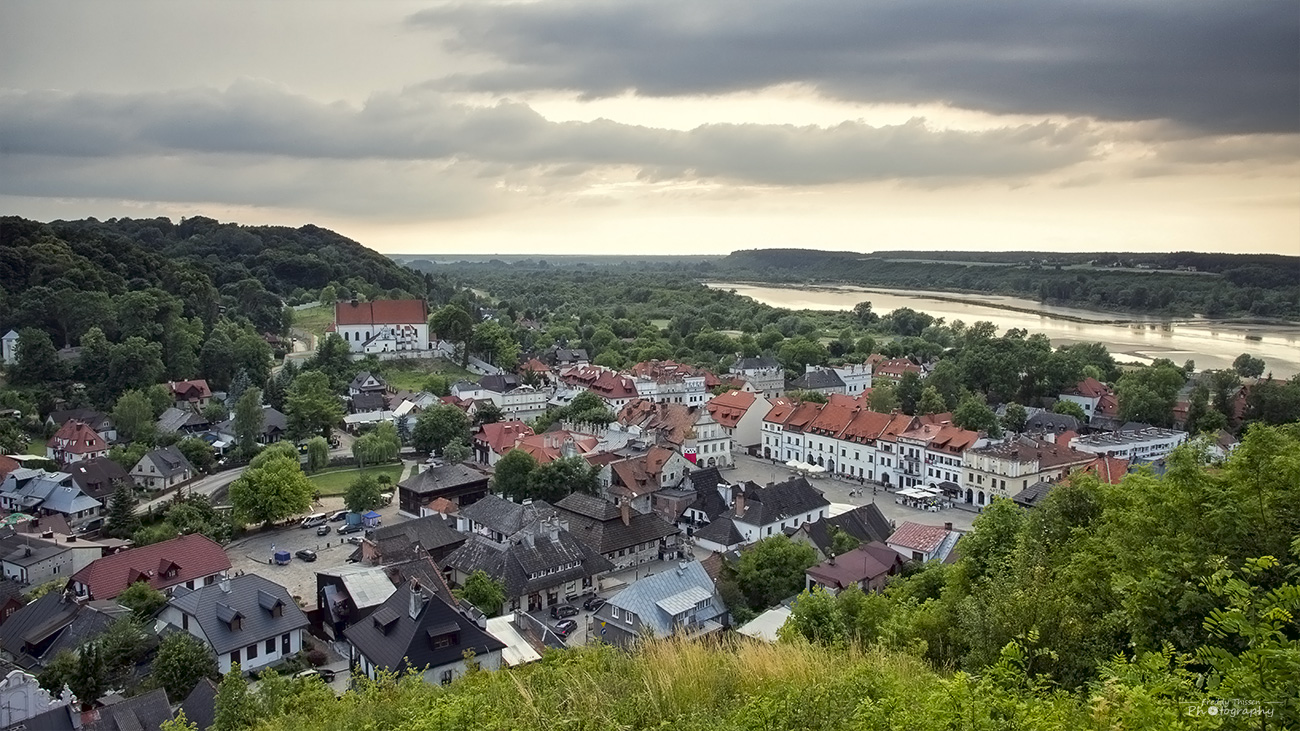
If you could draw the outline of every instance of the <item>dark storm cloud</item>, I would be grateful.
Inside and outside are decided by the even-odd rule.
[[[1296,4],[1288,0],[981,0],[972,3],[943,0],[618,0],[613,2],[473,3],[429,9],[412,16],[409,23],[446,32],[453,50],[484,53],[498,61],[498,68],[434,81],[444,87],[503,92],[538,89],[575,90],[587,96],[615,95],[630,90],[649,96],[722,93],[796,82],[812,84],[824,94],[857,102],[942,103],[996,113],[1061,114],[1115,120],[1163,120],[1214,133],[1293,132],[1300,129],[1300,31]]]
[[[682,132],[610,122],[550,122],[522,103],[501,103],[486,108],[451,104],[428,92],[374,95],[363,107],[320,103],[265,83],[242,82],[224,91],[209,89],[128,94],[29,92],[0,92],[0,152],[28,159],[158,157],[178,154],[292,159],[421,161],[464,160],[516,169],[553,168],[558,178],[599,167],[633,167],[649,179],[712,178],[768,185],[801,185],[891,179],[923,179],[933,181],[1026,176],[1058,169],[1091,158],[1099,138],[1087,125],[1042,123],[981,131],[935,130],[919,119],[900,125],[876,127],[850,121],[830,128],[748,124],[713,124]]]

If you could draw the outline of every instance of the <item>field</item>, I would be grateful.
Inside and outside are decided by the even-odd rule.
[[[419,391],[430,374],[444,375],[451,383],[462,379],[477,380],[477,376],[454,363],[443,360],[421,359],[384,362],[382,366],[382,376],[389,385],[394,388],[415,391]]]
[[[318,488],[322,495],[342,495],[351,483],[364,474],[377,478],[381,475],[387,475],[393,485],[402,480],[403,469],[401,463],[392,463],[363,469],[353,467],[330,469],[323,470],[309,476],[309,480]]]
[[[334,314],[333,308],[326,306],[319,306],[293,312],[293,327],[312,333],[319,337],[324,335],[326,327],[333,323]]]

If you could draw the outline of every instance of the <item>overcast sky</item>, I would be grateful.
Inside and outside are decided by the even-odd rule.
[[[0,212],[42,219],[205,215],[244,223],[321,224],[389,253],[725,253],[734,249],[795,246],[834,249],[1206,250],[1300,254],[1300,25],[1294,0],[643,0],[433,3],[392,0],[365,2],[77,2],[0,0]]]

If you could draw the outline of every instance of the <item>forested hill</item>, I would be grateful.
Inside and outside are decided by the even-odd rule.
[[[185,317],[198,317],[211,327],[224,307],[232,314],[245,315],[259,331],[282,331],[282,302],[312,301],[320,289],[331,284],[370,296],[430,296],[445,300],[450,288],[441,281],[406,268],[356,242],[331,231],[310,225],[300,227],[244,226],[196,216],[176,223],[166,218],[38,222],[16,217],[1,217],[0,222],[0,330],[35,326],[46,330],[58,345],[75,344],[84,332],[97,324],[112,336],[110,299],[131,291],[159,290],[181,300]]]
[[[717,264],[717,270],[735,278],[782,283],[826,283],[1006,294],[1047,302],[1100,309],[1134,311],[1182,316],[1236,317],[1243,316],[1300,319],[1300,257],[1190,253],[1168,254],[1081,254],[922,252],[887,252],[871,254],[793,249],[735,251]]]

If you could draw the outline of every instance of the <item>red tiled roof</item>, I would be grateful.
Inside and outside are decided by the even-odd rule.
[[[220,545],[200,534],[192,534],[114,554],[97,559],[73,575],[72,579],[88,587],[90,598],[98,600],[113,599],[136,580],[147,580],[151,587],[159,590],[229,570],[231,563]],[[165,567],[168,563],[176,568],[176,576],[165,576]]]
[[[517,443],[516,447],[530,454],[542,465],[561,458],[563,454],[563,446],[566,439],[572,438],[579,455],[585,454],[592,451],[598,443],[598,439],[593,436],[560,430],[538,434],[523,438]]]
[[[60,428],[47,443],[47,447],[54,449],[58,452],[70,454],[85,454],[106,451],[108,447],[107,443],[92,429],[82,421],[70,420],[64,424]]]
[[[658,432],[661,439],[675,445],[682,445],[691,431],[695,420],[690,408],[682,404],[656,403],[649,399],[638,398],[632,400],[620,410],[617,416],[618,422],[625,426],[638,426],[645,430]]]
[[[550,372],[550,367],[543,363],[538,359],[534,357],[522,364],[518,369],[522,372],[530,371],[534,372],[543,373]]]
[[[1080,471],[1095,473],[1101,481],[1110,484],[1119,484],[1128,471],[1129,460],[1105,456],[1100,456],[1082,467]]]
[[[799,432],[805,431],[816,418],[820,414],[823,404],[815,402],[809,401],[800,403],[789,416],[784,425],[784,429]]]
[[[917,373],[919,375],[922,371],[921,367],[907,359],[901,358],[878,362],[873,369],[874,375],[888,377],[896,377],[900,378],[904,373],[909,372]]]
[[[1073,430],[1066,430],[1055,437],[1055,443],[1060,447],[1068,447],[1071,440],[1079,436],[1078,433]]]
[[[798,405],[785,398],[775,398],[770,401],[772,407],[764,418],[765,422],[780,424],[784,424],[788,419]]]
[[[181,381],[171,381],[167,384],[174,397],[178,399],[193,400],[203,399],[211,397],[211,392],[209,386],[205,380],[201,379]]]
[[[406,324],[426,324],[428,319],[427,305],[425,300],[378,300],[371,302],[340,302],[336,304],[335,321],[336,325]]]
[[[498,454],[503,454],[516,446],[519,440],[534,435],[533,429],[521,421],[507,421],[486,424],[482,425],[474,436],[474,440],[487,445],[489,449]]]
[[[923,424],[951,424],[953,415],[952,412],[944,412],[942,413],[919,415],[916,418]]]
[[[602,367],[586,365],[566,368],[560,374],[560,380],[570,385],[583,387],[595,394],[607,399],[633,398],[639,395],[631,378]]]
[[[839,435],[849,424],[855,415],[862,407],[862,403],[854,398],[841,394],[833,394],[828,397],[828,401],[806,428],[808,432],[830,436]]]
[[[899,413],[891,413],[889,422],[879,437],[890,440],[895,440],[897,436],[913,428],[919,423],[915,417]]]
[[[1109,394],[1110,390],[1107,386],[1096,379],[1091,377],[1087,377],[1072,388],[1066,391],[1066,395],[1075,395],[1087,398],[1098,398],[1105,394]]]
[[[0,481],[2,481],[7,475],[20,467],[20,463],[4,455],[0,455]]]
[[[807,574],[822,585],[841,589],[890,574],[902,561],[898,553],[884,544],[874,543],[860,546],[808,569]]]
[[[888,539],[887,543],[923,553],[929,553],[940,546],[949,533],[948,529],[941,526],[934,526],[909,522],[902,523]]]
[[[747,411],[754,403],[757,398],[756,394],[737,390],[732,390],[714,397],[707,404],[707,409],[716,422],[728,428],[734,428]]]
[[[861,443],[877,440],[891,422],[892,418],[891,414],[884,414],[863,409],[855,414],[853,418],[841,433],[840,438],[849,441]]]

